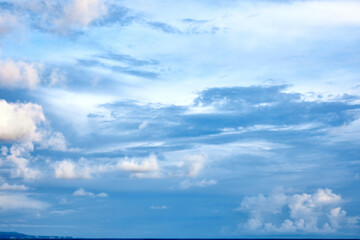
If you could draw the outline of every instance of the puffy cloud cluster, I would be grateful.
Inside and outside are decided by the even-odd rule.
[[[31,160],[30,152],[32,152],[34,148],[34,145],[30,142],[24,142],[26,143],[16,144],[12,145],[8,154],[8,150],[4,147],[2,148],[4,153],[3,155],[6,161],[12,163],[12,165],[16,167],[11,169],[11,176],[17,178],[22,177],[26,179],[33,179],[38,177],[40,173],[38,170],[34,169],[29,166],[30,158]]]
[[[73,196],[82,197],[108,197],[108,194],[107,194],[103,192],[96,194],[92,192],[87,191],[83,188],[80,188],[74,192],[73,195]]]
[[[32,158],[30,153],[34,150],[34,144],[39,144],[41,147],[61,151],[67,150],[65,138],[61,133],[49,131],[41,127],[41,124],[45,122],[45,117],[41,106],[33,103],[9,103],[4,100],[0,100],[0,140],[3,141],[13,143],[10,147],[2,146],[0,160],[10,167],[12,177],[23,177],[29,179],[39,177],[40,171],[30,168],[30,162]]]
[[[326,233],[331,232],[335,232],[343,226],[356,223],[358,217],[350,217],[346,216],[346,211],[341,208],[342,201],[341,196],[334,193],[329,189],[319,189],[313,194],[304,193],[300,194],[287,194],[277,190],[267,197],[261,194],[254,197],[245,197],[237,210],[244,211],[249,213],[249,219],[245,224],[239,225],[247,230],[261,232],[285,233],[306,232],[310,232],[317,233],[322,232]],[[276,223],[276,220],[280,220],[280,223]]]
[[[140,178],[155,178],[159,177],[159,171],[160,169],[156,155],[150,154],[149,156],[144,158],[139,159],[132,159],[124,158],[126,159],[117,160],[115,163],[111,162],[109,163],[95,164],[91,161],[87,160],[83,158],[76,162],[66,159],[62,161],[57,161],[54,165],[55,177],[63,179],[90,178],[94,175],[105,172],[122,171],[129,172],[131,177]]]
[[[33,89],[41,82],[40,75],[43,68],[42,64],[36,63],[30,63],[21,61],[5,60],[0,60],[0,87],[11,88],[28,88]]]
[[[207,157],[203,154],[194,154],[183,156],[183,161],[170,164],[165,162],[161,166],[156,155],[151,153],[148,157],[143,157],[129,158],[119,159],[115,161],[111,160],[100,163],[82,158],[77,161],[73,161],[69,159],[58,161],[53,164],[54,172],[56,178],[65,179],[86,179],[102,173],[113,172],[117,171],[120,172],[126,172],[130,174],[130,177],[139,178],[153,178],[176,177],[189,177],[194,178],[198,176],[202,168]],[[192,186],[202,187],[210,185],[216,184],[216,180],[204,180],[200,181],[185,181],[179,185],[183,188],[188,188]]]

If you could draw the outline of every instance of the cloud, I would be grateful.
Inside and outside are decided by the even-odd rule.
[[[82,197],[102,197],[100,198],[108,197],[108,194],[107,194],[103,192],[97,194],[90,192],[89,192],[82,188],[80,188],[74,192],[73,195],[73,196]]]
[[[42,140],[40,143],[40,148],[45,148],[52,149],[58,151],[64,151],[69,150],[67,147],[67,142],[64,136],[61,132],[43,131],[42,132]]]
[[[0,87],[5,88],[23,88],[34,89],[41,81],[40,77],[42,69],[43,69],[43,65],[38,63],[29,63],[21,61],[5,60],[0,60]]]
[[[57,178],[66,179],[87,178],[91,178],[91,168],[85,165],[77,164],[70,160],[62,160],[64,161],[59,161],[55,162],[54,166],[55,176]]]
[[[262,233],[266,232],[271,233],[328,233],[335,232],[341,229],[357,222],[358,217],[347,217],[345,212],[340,205],[343,203],[341,196],[333,193],[331,189],[323,189],[319,188],[315,193],[311,194],[304,193],[300,194],[287,194],[281,191],[275,191],[267,197],[261,194],[255,197],[245,197],[241,203],[241,205],[237,210],[249,213],[249,218],[245,224],[238,225],[244,230]]]
[[[73,27],[78,28],[82,28],[86,27],[91,23],[96,20],[100,19],[107,14],[107,7],[102,0],[75,0],[70,3],[63,8],[64,14],[63,18],[59,19],[57,22],[61,28],[66,28]]]
[[[195,177],[199,175],[199,173],[203,167],[204,162],[207,156],[203,154],[189,154],[182,158],[183,162],[179,164],[162,164],[161,167],[155,154],[151,154],[147,157],[139,157],[119,159],[111,159],[100,163],[82,158],[78,161],[74,161],[67,159],[55,162],[53,165],[55,177],[63,179],[89,179],[96,175],[112,172],[128,172],[132,178],[153,178],[176,177]],[[200,187],[208,185],[215,184],[214,180],[206,181],[208,180],[203,180],[203,181],[191,183],[195,186],[199,186]]]
[[[185,159],[189,165],[188,171],[187,175],[190,177],[197,177],[201,170],[202,170],[205,160],[206,162],[207,156],[203,154],[194,154],[192,155],[187,155],[185,158]]]
[[[45,118],[42,107],[40,105],[31,103],[9,103],[4,100],[0,100],[0,127],[0,140],[13,143],[10,148],[3,146],[1,148],[2,155],[0,158],[4,160],[6,165],[10,165],[11,171],[11,175],[14,177],[23,177],[29,179],[37,178],[40,174],[39,170],[33,169],[29,166],[32,158],[30,153],[34,151],[35,145],[39,145],[40,148],[45,148],[59,151],[63,151],[67,150],[67,146],[65,138],[62,134],[63,133],[46,130],[42,124],[45,123]]]
[[[40,123],[45,121],[45,119],[42,108],[40,105],[29,103],[9,103],[4,100],[0,100],[0,115],[2,116],[0,119],[0,140],[11,141],[27,140],[34,141],[40,138],[37,128]]]
[[[65,72],[56,68],[51,71],[48,82],[49,86],[51,86],[59,84],[64,84],[67,80]]]
[[[108,70],[111,70],[111,72],[116,72],[129,75],[150,79],[154,79],[158,78],[159,74],[156,72],[133,68],[133,66],[127,66],[111,65],[107,63],[101,62],[103,61],[93,60],[84,59],[80,59],[79,58],[78,63],[79,64],[86,67],[101,67]]]
[[[139,130],[141,130],[147,127],[148,125],[148,121],[145,121],[141,122],[141,123],[138,127]]]
[[[38,209],[38,210],[46,208],[50,205],[49,204],[45,202],[33,199],[28,196],[24,194],[12,194],[0,192],[0,209],[5,210],[11,210],[32,209]]]
[[[148,25],[153,28],[156,29],[158,29],[166,33],[177,34],[181,34],[182,32],[176,28],[168,24],[161,22],[148,22]]]
[[[119,169],[125,171],[141,173],[142,172],[151,172],[158,171],[159,169],[158,162],[156,155],[152,154],[147,158],[146,158],[141,162],[135,162],[135,160],[133,159],[129,161],[128,160],[120,161],[118,162],[117,167]]]
[[[160,178],[160,168],[158,164],[156,155],[152,154],[147,157],[140,160],[138,159],[133,159],[129,160],[126,157],[125,160],[117,160],[116,162],[112,161],[104,163],[99,164],[92,161],[87,160],[83,158],[76,162],[66,159],[62,161],[58,161],[53,164],[54,172],[56,178],[67,179],[75,179],[79,178],[86,179],[91,178],[95,175],[105,173],[117,171],[121,171],[130,172],[130,177],[141,178]]]
[[[224,138],[225,130],[229,130],[235,134],[226,138],[235,139],[242,135],[250,135],[250,132],[267,132],[265,136],[275,135],[279,132],[297,131],[302,132],[335,127],[351,122],[356,117],[348,110],[355,110],[360,108],[360,104],[352,104],[336,101],[307,101],[302,99],[303,95],[299,93],[286,93],[286,85],[270,86],[231,87],[217,88],[212,88],[199,92],[197,97],[192,104],[185,106],[153,104],[142,104],[135,101],[124,101],[101,105],[110,112],[115,129],[109,125],[107,120],[97,119],[98,123],[108,131],[125,132],[121,137],[121,133],[118,138],[128,139],[127,133],[131,130],[138,130],[139,121],[151,121],[151,125],[146,126],[146,130],[138,134],[139,139],[151,141],[153,136],[149,133],[156,134],[158,140],[170,139],[176,143],[186,144],[180,138],[187,137],[187,144],[195,144],[203,142],[209,143],[211,138],[217,145],[216,139]]]
[[[151,206],[150,209],[155,210],[165,210],[170,208],[170,207],[163,205],[161,206]]]
[[[208,180],[204,179],[200,181],[191,181],[187,179],[179,183],[179,187],[182,189],[187,189],[193,187],[204,187],[214,185],[218,182],[217,181],[212,179]]]
[[[41,105],[30,103],[9,103],[4,100],[0,100],[0,114],[2,117],[0,120],[0,140],[6,141],[29,142],[39,143],[41,148],[47,148],[59,151],[63,151],[67,150],[67,143],[65,138],[61,132],[56,132],[48,130],[40,125],[46,121]]]
[[[1,37],[6,34],[12,31],[19,25],[18,22],[17,18],[15,16],[8,13],[4,13],[2,12],[0,16],[0,37]]]
[[[24,185],[13,184],[13,185],[7,183],[3,183],[0,187],[0,190],[3,191],[12,190],[21,191],[25,191],[29,189],[29,188]]]
[[[22,177],[26,179],[33,179],[39,177],[40,173],[37,169],[32,169],[34,168],[29,167],[29,164],[30,152],[33,151],[34,147],[33,143],[28,141],[28,142],[19,143],[15,144],[12,145],[9,151],[7,149],[3,148],[3,156],[6,161],[5,163],[9,163],[12,164],[11,167],[11,173],[12,177],[19,178],[17,177]]]
[[[346,142],[350,142],[354,143],[359,142],[360,138],[360,118],[358,115],[357,118],[349,123],[346,123],[341,126],[334,128],[331,129],[326,137],[327,142],[331,143]]]
[[[129,55],[125,54],[114,53],[110,51],[109,53],[96,55],[96,57],[104,59],[118,62],[126,64],[137,67],[140,66],[157,65],[160,63],[157,61],[152,59],[148,60],[142,59],[138,59]]]

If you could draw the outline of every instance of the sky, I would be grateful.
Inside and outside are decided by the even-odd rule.
[[[360,1],[342,0],[261,0],[257,1],[213,0],[206,1],[144,0],[33,0],[0,0],[0,231],[14,231],[27,234],[81,237],[146,238],[189,238],[356,238],[360,235]]]

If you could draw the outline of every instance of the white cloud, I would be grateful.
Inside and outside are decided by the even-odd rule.
[[[43,148],[47,148],[59,151],[64,151],[69,150],[67,147],[67,143],[65,138],[63,134],[60,132],[43,131],[42,134],[42,140],[40,144],[40,147]]]
[[[150,209],[157,210],[163,210],[171,208],[170,207],[163,205],[161,206],[151,206]]]
[[[100,164],[89,161],[83,158],[76,162],[67,159],[62,161],[58,161],[53,165],[56,178],[70,179],[81,178],[90,178],[95,174],[111,172],[118,170],[129,172],[131,177],[140,178],[159,178],[160,176],[159,167],[157,161],[157,157],[152,154],[148,157],[140,160],[136,159],[127,160],[129,159],[121,160],[114,162],[100,163]]]
[[[179,183],[180,188],[185,189],[187,189],[191,187],[204,187],[214,185],[218,182],[217,181],[212,179],[208,180],[204,179],[200,181],[191,181],[187,179]]]
[[[156,155],[152,154],[147,158],[146,158],[141,162],[140,163],[135,161],[134,159],[130,160],[119,161],[117,165],[117,168],[121,170],[132,172],[139,172],[137,173],[146,172],[151,172],[158,171],[159,169],[158,162]]]
[[[248,212],[250,217],[247,222],[240,226],[247,230],[261,232],[294,233],[295,232],[322,232],[327,233],[336,231],[345,225],[356,224],[358,217],[346,217],[346,211],[342,210],[341,205],[342,201],[341,196],[334,193],[329,189],[319,189],[313,194],[304,193],[300,194],[287,194],[277,190],[267,197],[261,194],[255,197],[245,197],[242,202],[240,207],[236,210]],[[274,223],[280,218],[285,219],[279,224]],[[283,210],[289,208],[289,212]]]
[[[5,155],[5,160],[8,162],[12,163],[12,165],[16,167],[11,169],[11,173],[12,177],[22,177],[26,179],[33,179],[39,177],[40,173],[37,169],[32,169],[29,165],[30,152],[33,151],[34,145],[30,142],[22,142],[24,143],[14,144],[11,147],[8,155]]]
[[[38,63],[29,63],[21,61],[4,60],[0,60],[0,87],[11,88],[28,88],[32,89],[36,87],[40,82],[40,74],[42,70],[43,66]]]
[[[44,202],[37,200],[31,198],[26,195],[22,194],[15,194],[1,193],[0,191],[0,209],[7,210],[31,209],[43,209],[49,206],[48,205],[48,204]]]
[[[331,129],[330,130],[324,140],[324,141],[329,143],[346,142],[350,142],[354,143],[359,142],[360,138],[360,117],[349,123],[339,127],[335,127]]]
[[[86,178],[91,178],[91,168],[85,165],[83,165],[77,164],[70,160],[64,160],[62,161],[58,161],[54,164],[55,176],[57,178],[67,179]]]
[[[185,158],[186,161],[190,164],[189,166],[187,175],[190,177],[196,177],[202,169],[205,161],[206,161],[207,157],[206,155],[202,154],[194,154],[192,155],[187,155]]]
[[[7,183],[3,183],[0,187],[0,190],[3,191],[12,190],[25,191],[29,189],[29,188],[24,185],[13,184],[13,185]]]
[[[137,173],[132,173],[131,172],[130,177],[137,178],[138,178],[142,179],[140,178],[155,179],[160,178],[163,176],[158,172],[135,172]]]
[[[12,31],[18,24],[17,18],[14,16],[8,13],[2,13],[0,17],[0,37]]]
[[[58,69],[53,69],[49,77],[48,84],[51,86],[58,84],[63,84],[65,83],[67,79],[66,78],[65,72]]]
[[[75,27],[86,27],[92,22],[103,17],[107,12],[107,8],[102,0],[75,0],[70,3],[64,7],[64,17],[56,21],[62,28]]]
[[[66,141],[63,135],[59,132],[53,132],[45,129],[40,125],[45,122],[45,117],[41,106],[33,103],[9,103],[4,100],[0,100],[0,127],[0,140],[5,141],[16,141],[9,149],[5,146],[1,147],[1,159],[7,163],[9,163],[16,167],[10,170],[13,177],[35,178],[41,175],[39,171],[29,167],[29,164],[32,157],[30,153],[34,150],[34,144],[38,144],[43,148],[49,148],[54,150],[63,151],[67,150]]]
[[[37,131],[37,125],[46,120],[43,114],[42,108],[40,105],[29,103],[9,103],[4,100],[0,100],[0,115],[2,116],[0,119],[0,140],[10,141],[19,140],[29,140],[31,141],[38,140],[40,137]]]
[[[84,197],[100,197],[105,198],[103,197],[108,197],[108,194],[107,194],[103,192],[97,194],[87,191],[83,188],[80,188],[74,192],[73,195],[73,196]]]
[[[147,127],[148,125],[148,121],[143,121],[138,127],[139,130],[141,130]]]

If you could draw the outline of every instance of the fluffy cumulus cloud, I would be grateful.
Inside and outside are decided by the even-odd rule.
[[[141,162],[135,162],[135,160],[126,160],[122,161],[117,164],[117,167],[122,170],[132,172],[146,172],[157,171],[159,168],[157,161],[158,161],[156,155],[152,154],[147,158],[145,159]]]
[[[66,159],[67,160],[59,161],[55,162],[54,166],[55,176],[57,178],[67,179],[86,178],[91,178],[91,172],[94,172],[93,171],[90,167],[85,164],[81,163],[76,163],[70,160]]]
[[[14,61],[9,59],[7,60],[0,60],[0,87],[5,88],[28,88],[32,89],[36,87],[41,81],[40,75],[43,68],[42,64],[36,63],[31,63],[20,61]]]
[[[13,144],[9,149],[3,145],[2,150],[2,155],[0,158],[4,164],[2,165],[10,167],[10,173],[12,177],[17,178],[33,179],[39,177],[40,173],[38,169],[33,169],[30,164],[32,158],[30,154],[33,150],[34,146],[32,142],[25,142],[21,143]]]
[[[40,172],[39,171],[30,167],[32,160],[36,158],[31,156],[31,152],[33,152],[36,146],[40,148],[44,148],[59,151],[67,151],[67,144],[64,136],[59,132],[54,132],[45,128],[44,124],[46,120],[41,105],[30,103],[9,103],[4,100],[0,100],[0,140],[5,142],[13,144],[9,146],[1,146],[1,152],[0,159],[3,163],[3,167],[10,169],[11,176],[16,177],[23,177],[28,179],[40,177]]]
[[[269,196],[260,195],[252,197],[245,197],[241,203],[241,206],[236,210],[247,212],[249,215],[247,222],[238,226],[243,230],[254,231],[260,233],[329,233],[338,231],[343,227],[347,227],[352,224],[356,224],[358,217],[348,217],[346,211],[342,209],[341,205],[343,202],[341,196],[334,193],[329,189],[318,189],[315,193],[311,194],[304,193],[300,194],[288,194],[281,191],[275,191]]]
[[[64,28],[69,27],[86,27],[92,22],[103,17],[107,12],[107,8],[102,0],[75,0],[70,3],[64,7],[63,12],[64,10],[64,17],[57,21],[59,25]]]
[[[103,192],[95,194],[95,193],[87,191],[83,188],[80,188],[74,192],[73,195],[73,196],[82,197],[102,197],[100,198],[108,197],[108,194]]]
[[[141,161],[133,159],[130,160],[126,159],[118,162],[116,167],[120,170],[130,172],[132,177],[141,178],[156,178],[160,177],[159,174],[160,166],[159,168],[157,156],[153,154],[150,154],[149,156]]]
[[[27,140],[32,141],[39,140],[40,136],[37,130],[37,127],[40,123],[46,121],[41,106],[36,104],[28,103],[9,103],[4,100],[0,100],[0,115],[2,116],[0,119],[0,140],[10,141],[21,140]]]
[[[34,150],[34,144],[38,144],[44,148],[64,151],[66,148],[66,143],[63,135],[58,132],[45,131],[40,125],[45,122],[45,118],[41,105],[30,103],[9,103],[4,100],[0,100],[0,115],[2,116],[0,119],[0,140],[7,142],[13,143],[10,147],[2,146],[2,153],[0,158],[4,163],[5,166],[10,166],[11,170],[11,175],[14,177],[34,178],[38,177],[40,172],[30,167],[30,163],[33,158],[30,153]]]

